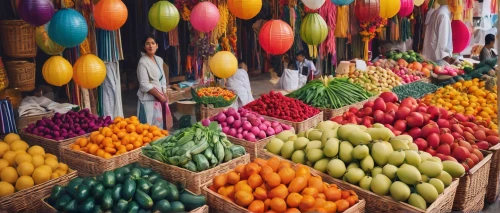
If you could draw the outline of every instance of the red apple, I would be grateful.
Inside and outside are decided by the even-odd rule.
[[[468,148],[462,147],[458,147],[451,153],[451,157],[452,156],[460,162],[464,161],[465,159],[470,157],[470,152],[466,149]]]

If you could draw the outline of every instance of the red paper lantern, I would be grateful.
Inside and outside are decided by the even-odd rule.
[[[471,38],[471,34],[468,28],[463,21],[459,20],[453,20],[451,23],[452,34],[453,52],[454,53],[459,53],[463,51],[469,44]]]
[[[412,14],[414,8],[414,4],[413,0],[401,0],[401,4],[399,12],[398,11],[399,16],[404,17],[406,17]]]
[[[379,16],[380,10],[379,0],[360,0],[355,2],[355,14],[359,21],[364,22],[372,21],[374,19]]]
[[[101,0],[95,5],[94,10],[94,17],[96,25],[100,28],[106,30],[116,30],[121,28],[125,23],[128,17],[128,11],[126,5],[120,0]]]
[[[260,31],[259,36],[259,42],[261,46],[267,53],[275,55],[279,55],[285,53],[290,49],[293,44],[294,40],[294,33],[291,27],[287,23],[280,20],[270,20],[264,24]]]

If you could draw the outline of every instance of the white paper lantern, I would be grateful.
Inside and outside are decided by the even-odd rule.
[[[316,10],[320,8],[325,2],[325,0],[302,0],[303,4],[309,8],[309,9]]]

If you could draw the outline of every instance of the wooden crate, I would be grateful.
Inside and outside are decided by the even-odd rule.
[[[323,113],[321,110],[319,113],[312,117],[308,119],[301,122],[294,122],[280,119],[268,116],[261,115],[265,120],[272,121],[276,121],[290,126],[294,129],[296,134],[297,133],[315,127],[319,122],[323,121]]]
[[[46,117],[50,118],[52,117],[54,113],[53,111],[50,111],[42,114],[30,116],[22,116],[17,119],[17,129],[23,129],[27,127],[30,123],[33,123],[37,121],[43,119],[41,118]]]
[[[235,137],[228,135],[227,136],[228,140],[233,144],[243,146],[248,154],[250,154],[250,160],[252,161],[259,156],[259,152],[264,149],[266,145],[271,139],[275,137],[274,135],[257,141],[255,142],[251,142],[243,139],[239,139]]]
[[[337,109],[319,108],[319,109],[323,111],[323,119],[324,121],[329,120],[334,117],[337,116],[341,115],[345,112],[349,111],[349,109],[353,107],[358,109],[363,107],[364,104],[369,101],[373,101],[380,96],[377,95],[369,98],[363,101],[350,105],[342,107]]]
[[[231,106],[215,108],[211,105],[207,106],[201,105],[200,108],[201,120],[208,118],[217,114],[220,112],[224,111],[230,108]]]
[[[499,193],[500,179],[500,144],[497,144],[489,149],[492,153],[490,169],[489,174],[488,185],[487,185],[485,198],[487,202],[492,203],[494,203],[498,197]]]
[[[56,155],[60,159],[61,155],[60,151],[61,147],[70,145],[74,143],[78,138],[83,137],[87,137],[91,134],[89,133],[76,137],[58,141],[53,139],[49,139],[29,133],[28,133],[24,131],[20,131],[19,134],[21,138],[25,141],[31,146],[36,145],[40,146],[44,148],[46,152]]]

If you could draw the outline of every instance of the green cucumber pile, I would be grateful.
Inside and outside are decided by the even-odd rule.
[[[114,170],[105,172],[101,175],[94,177],[81,178],[79,177],[72,180],[65,186],[57,185],[53,187],[47,202],[59,212],[80,213],[107,212],[181,212],[190,211],[206,204],[206,197],[202,195],[194,195],[185,190],[180,185],[179,187],[163,179],[160,174],[148,168],[144,168],[134,163]]]
[[[246,154],[244,147],[238,145],[234,145],[227,139],[227,135],[222,132],[217,122],[211,122],[208,128],[198,122],[191,127],[177,131],[175,134],[151,143],[149,145],[142,148],[142,153],[146,156],[159,161],[184,168],[194,172],[198,172],[206,170]]]
[[[436,91],[439,87],[433,84],[419,81],[416,81],[411,83],[402,85],[395,87],[392,91],[397,95],[399,100],[402,100],[408,97],[413,97],[418,99],[429,93],[432,93]]]
[[[359,85],[352,83],[346,78],[333,78],[321,77],[321,80],[314,80],[308,83],[301,88],[287,95],[292,98],[298,99],[307,104],[314,107],[335,109],[350,105],[368,99],[372,95]]]

